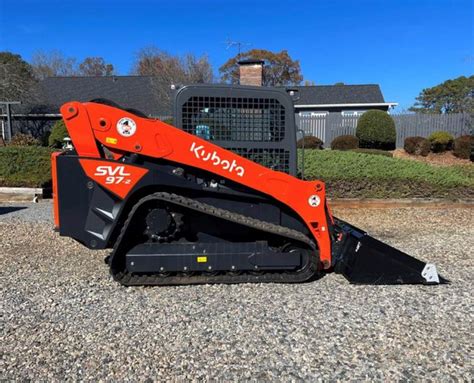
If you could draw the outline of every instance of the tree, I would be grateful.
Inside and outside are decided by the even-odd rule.
[[[100,57],[87,57],[79,66],[79,74],[85,76],[111,76],[114,72],[114,68],[112,64],[106,64],[104,58]]]
[[[280,52],[273,52],[266,50],[254,49],[249,51],[241,53],[230,59],[223,65],[219,69],[222,82],[229,82],[235,84],[239,82],[239,71],[238,62],[244,60],[263,60],[265,63],[263,75],[263,86],[277,86],[296,85],[300,84],[303,79],[300,68],[299,60],[292,60],[287,51],[283,50]]]
[[[34,89],[35,81],[32,67],[18,55],[10,52],[0,52],[0,101],[28,101],[35,98],[35,94]]]
[[[416,103],[408,110],[421,113],[459,113],[463,112],[468,113],[474,113],[474,75],[469,77],[462,76],[452,80],[448,80],[431,88],[424,89],[416,99]]]
[[[153,46],[141,49],[139,52],[132,71],[134,74],[154,76],[158,78],[161,78],[170,84],[189,83],[209,83],[213,81],[213,69],[206,54],[198,58],[192,54],[188,54],[182,57],[178,56],[174,56]]]
[[[207,56],[197,57],[191,54],[184,55],[183,57],[172,55],[153,46],[141,49],[139,52],[133,68],[132,73],[140,75],[152,76],[152,83],[159,102],[166,107],[171,106],[171,84],[177,84],[202,83],[211,83],[213,80],[213,70]]]
[[[133,70],[134,74],[152,76],[165,79],[171,84],[181,82],[185,77],[185,71],[179,57],[177,56],[173,56],[153,46],[141,49],[138,54]]]
[[[212,83],[214,79],[212,66],[209,61],[208,56],[204,55],[198,58],[192,54],[187,54],[185,57],[185,71],[188,83]]]
[[[52,51],[48,52],[38,51],[33,55],[31,63],[33,67],[36,78],[41,80],[47,77],[64,76],[73,76],[78,74],[76,63],[76,59],[71,57],[66,57],[59,51]]]

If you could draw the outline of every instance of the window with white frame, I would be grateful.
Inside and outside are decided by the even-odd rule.
[[[299,112],[299,116],[304,117],[318,117],[325,116],[330,112],[324,111],[320,111],[316,112],[312,111],[305,111],[303,112]]]

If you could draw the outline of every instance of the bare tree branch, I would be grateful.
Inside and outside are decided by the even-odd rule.
[[[41,80],[47,77],[64,76],[73,76],[78,74],[78,71],[75,58],[66,57],[59,51],[49,51],[51,52],[38,51],[33,56],[31,63],[33,67],[36,78]]]
[[[152,82],[155,93],[160,103],[165,107],[169,108],[171,104],[171,90],[170,88],[172,84],[207,83],[213,82],[213,70],[207,56],[202,56],[198,58],[191,54],[188,54],[183,57],[172,55],[153,46],[149,46],[140,50],[133,68],[132,73],[139,75],[145,75],[152,76]]]
[[[79,66],[79,71],[80,75],[87,76],[111,76],[114,72],[114,68],[112,64],[107,64],[104,59],[105,58],[99,57],[87,57]]]

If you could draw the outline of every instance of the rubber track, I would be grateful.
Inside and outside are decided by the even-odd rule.
[[[265,282],[286,283],[294,283],[303,282],[319,276],[318,264],[319,260],[315,244],[305,235],[295,230],[259,220],[193,200],[173,193],[157,192],[139,200],[131,210],[123,226],[115,244],[109,260],[112,275],[115,280],[126,286],[145,285],[180,285],[222,283],[228,284],[239,283],[261,283]],[[142,274],[130,273],[125,270],[115,270],[114,261],[118,257],[125,256],[121,248],[129,224],[138,208],[145,203],[153,200],[159,200],[233,222],[239,224],[280,236],[302,243],[313,249],[314,255],[310,257],[309,266],[298,272],[269,272],[236,274],[231,272],[214,275],[203,272],[199,274],[186,275],[176,274],[169,275],[151,274]]]

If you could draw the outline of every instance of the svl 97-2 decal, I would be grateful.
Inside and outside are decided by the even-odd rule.
[[[87,159],[79,159],[80,163],[87,176],[98,184],[120,197],[125,198],[130,191],[137,183],[149,170],[142,168],[136,166],[125,164],[116,164],[108,161]]]
[[[125,166],[111,166],[97,166],[94,175],[100,177],[105,177],[105,183],[108,184],[121,184],[119,183],[129,184],[131,183],[130,175],[132,174],[125,171]]]

